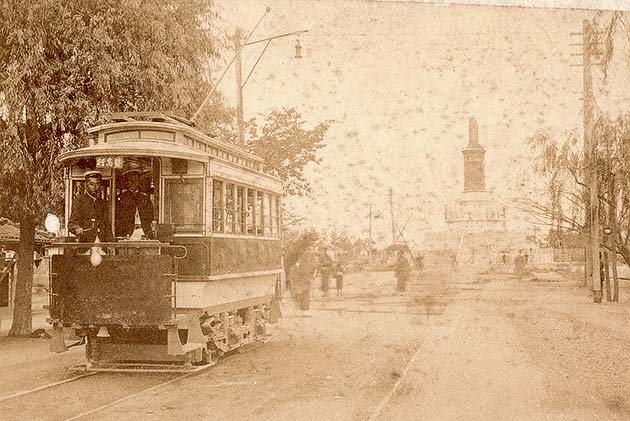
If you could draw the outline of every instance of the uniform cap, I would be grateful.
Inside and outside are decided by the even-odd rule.
[[[128,176],[134,173],[141,175],[141,170],[136,168],[132,168],[125,171],[123,173],[124,176]]]
[[[94,170],[89,170],[91,171],[87,171],[84,173],[84,177],[85,179],[92,178],[97,178],[102,179],[102,174],[100,171]]]

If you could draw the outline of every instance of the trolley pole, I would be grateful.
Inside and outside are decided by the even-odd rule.
[[[602,286],[600,274],[599,237],[599,217],[598,180],[596,156],[596,142],[593,137],[593,99],[591,66],[592,44],[592,28],[589,20],[583,20],[583,100],[584,150],[587,172],[588,200],[585,204],[587,219],[590,223],[590,239],[587,253],[590,253],[590,272],[590,280],[587,275],[587,282],[590,281],[594,302],[600,303],[602,299]]]
[[[396,230],[394,216],[393,192],[393,188],[390,187],[389,192],[390,215],[391,219],[392,239],[392,245],[396,245]]]
[[[236,86],[237,90],[236,101],[236,112],[238,135],[238,144],[243,146],[244,142],[243,101],[242,65],[241,50],[242,50],[241,41],[241,32],[239,28],[236,28],[234,36],[234,42],[236,54],[235,66],[236,76]]]
[[[369,231],[368,250],[368,254],[369,264],[371,267],[372,263],[372,204],[370,204],[369,219]]]

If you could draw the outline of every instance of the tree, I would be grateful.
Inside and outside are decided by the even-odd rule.
[[[608,294],[609,300],[618,301],[618,281],[616,265],[617,255],[630,265],[630,114],[624,114],[613,118],[602,114],[594,124],[593,139],[597,146],[593,159],[596,166],[599,189],[598,201],[601,226],[597,227],[597,232],[603,233],[604,226],[612,232],[607,236],[600,235],[600,246],[604,251],[604,280],[609,279],[608,267],[612,267],[613,295]],[[563,231],[576,232],[585,235],[588,231],[588,225],[583,221],[584,205],[581,194],[584,185],[583,178],[586,171],[583,154],[577,148],[577,141],[573,133],[560,143],[547,132],[541,131],[530,138],[530,144],[538,154],[536,171],[548,178],[548,203],[522,199],[520,203],[532,214],[553,227],[550,233],[555,237],[568,237]]]
[[[9,335],[28,335],[31,330],[32,255],[35,229],[48,211],[58,210],[61,204],[62,178],[57,158],[60,152],[83,145],[86,128],[101,121],[108,112],[169,109],[190,116],[207,91],[207,60],[217,54],[211,23],[209,2],[205,0],[131,0],[75,1],[37,0],[31,2],[4,0],[0,6],[0,151],[0,214],[20,223],[21,238],[13,324]]]
[[[546,180],[548,201],[544,202],[530,198],[520,198],[516,200],[517,204],[539,222],[546,223],[558,233],[563,230],[583,234],[588,231],[584,218],[583,190],[585,186],[583,179],[585,170],[583,152],[578,146],[577,130],[573,130],[564,134],[561,141],[547,129],[541,129],[528,139],[528,143],[536,155],[535,171]]]
[[[272,173],[283,180],[285,194],[302,196],[310,191],[310,186],[304,175],[304,168],[310,163],[319,163],[321,159],[317,155],[317,151],[324,147],[324,137],[329,127],[329,122],[322,122],[312,129],[304,129],[305,123],[300,114],[293,108],[286,108],[279,111],[272,111],[265,119],[261,128],[255,121],[250,122],[249,136],[247,147],[253,153],[265,159],[265,165]]]

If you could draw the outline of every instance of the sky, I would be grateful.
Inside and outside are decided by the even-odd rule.
[[[545,184],[533,171],[533,156],[526,139],[542,127],[558,134],[581,127],[582,68],[570,66],[581,62],[579,45],[582,37],[570,35],[581,30],[582,20],[594,17],[595,11],[482,6],[422,4],[411,2],[218,0],[217,5],[221,27],[231,33],[237,25],[248,33],[264,13],[265,3],[272,7],[249,41],[308,28],[300,37],[303,59],[293,58],[296,36],[275,40],[266,51],[244,89],[244,118],[261,117],[275,109],[294,106],[311,128],[321,121],[331,121],[320,163],[305,170],[314,191],[307,197],[286,200],[287,205],[315,228],[344,230],[354,236],[367,238],[369,206],[379,218],[373,219],[373,238],[382,245],[392,241],[388,189],[394,189],[394,217],[401,226],[408,220],[405,236],[408,241],[421,245],[424,231],[443,229],[443,207],[454,202],[463,189],[463,149],[467,143],[469,117],[478,120],[480,142],[486,149],[486,186],[499,201],[509,206],[513,197],[543,197]],[[594,78],[599,108],[615,112],[630,106],[629,82],[622,85],[612,76],[605,86],[597,69]],[[245,76],[258,57],[264,43],[243,50],[243,71]],[[231,103],[235,103],[234,71],[230,71],[219,87]],[[514,209],[510,212],[511,228],[530,229]],[[215,67],[220,68],[232,57],[228,53]]]

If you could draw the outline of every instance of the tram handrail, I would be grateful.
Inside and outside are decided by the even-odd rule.
[[[163,243],[158,241],[146,240],[140,241],[110,242],[83,243],[79,242],[57,242],[48,244],[43,246],[44,249],[64,248],[77,249],[85,249],[93,247],[121,249],[138,248],[169,248],[173,249],[177,248],[183,250],[183,255],[180,256],[176,255],[172,257],[179,259],[184,259],[187,255],[187,248],[183,245],[175,245],[168,243]]]

